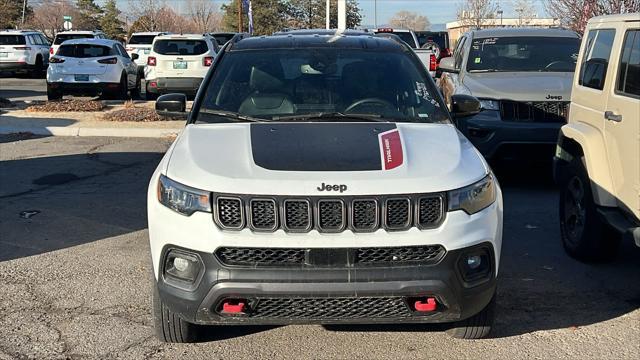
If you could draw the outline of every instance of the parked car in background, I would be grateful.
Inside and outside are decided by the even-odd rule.
[[[178,92],[190,95],[195,95],[204,77],[211,66],[218,52],[219,47],[215,39],[207,35],[197,34],[183,34],[178,35],[166,35],[158,36],[154,39],[145,70],[146,97],[152,99],[159,94]]]
[[[151,51],[153,41],[157,35],[164,35],[169,34],[166,32],[138,32],[131,35],[126,46],[126,50],[130,57],[134,52],[139,57],[134,61],[138,67],[138,71],[141,77],[144,77],[144,68],[147,63],[147,59]]]
[[[47,95],[49,100],[59,99],[68,94],[81,95],[99,95],[120,99],[127,99],[130,91],[132,96],[138,96],[140,89],[140,79],[137,71],[137,67],[133,60],[137,59],[137,54],[133,54],[131,59],[121,44],[115,40],[97,39],[77,39],[65,41],[59,48],[56,54],[50,58],[50,65],[47,71]]]
[[[465,34],[458,41],[453,57],[443,58],[439,66],[444,73],[439,84],[448,104],[452,105],[451,96],[457,94],[468,94],[480,99],[483,109],[479,114],[457,120],[457,127],[481,152],[488,159],[504,160],[528,158],[550,163],[560,127],[566,123],[571,95],[571,86],[581,39],[575,32],[561,29],[506,28],[472,31]]]
[[[633,241],[640,247],[640,13],[597,17],[589,21],[583,38],[578,67],[573,83],[571,109],[568,123],[561,128],[554,160],[554,170],[555,178],[560,187],[559,213],[562,242],[566,250],[571,256],[584,261],[604,260],[611,259],[616,253],[621,238]]]
[[[54,55],[62,43],[67,40],[92,38],[97,39],[106,39],[107,37],[103,32],[98,30],[93,31],[74,30],[68,31],[58,32],[55,36],[52,44],[49,51],[49,55]]]
[[[380,28],[372,32],[379,35],[390,34],[396,35],[411,47],[418,56],[428,70],[431,76],[435,78],[438,62],[438,55],[431,49],[421,49],[416,35],[413,31],[405,29],[384,28]]]
[[[216,32],[212,33],[208,34],[215,39],[217,43],[220,47],[224,45],[236,35],[238,33],[232,32]]]
[[[41,32],[29,30],[6,30],[0,32],[0,71],[7,71],[17,73],[28,73],[35,77],[39,77],[43,75],[48,65],[49,57],[49,41]]]
[[[223,334],[233,325],[329,323],[446,323],[451,336],[470,339],[487,336],[493,324],[502,240],[502,199],[500,187],[484,159],[451,123],[450,115],[431,77],[406,43],[356,32],[349,35],[310,30],[263,37],[238,38],[220,54],[196,98],[187,124],[152,175],[147,194],[149,235],[153,267],[153,313],[156,333],[163,342],[193,342],[204,325],[219,325],[211,330]],[[155,104],[159,115],[186,116],[186,97],[182,94],[165,94]],[[461,105],[454,114],[480,111],[479,100],[459,94]]]

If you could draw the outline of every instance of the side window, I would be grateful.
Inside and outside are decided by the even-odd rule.
[[[462,65],[463,59],[464,46],[466,41],[466,37],[462,37],[458,42],[458,43],[454,52],[455,66],[456,69],[460,69]]]
[[[617,80],[616,91],[624,95],[628,95],[634,97],[640,97],[640,30],[637,29],[633,30],[629,30],[625,35]]]
[[[579,85],[599,90],[603,89],[606,78],[609,61],[613,43],[615,36],[615,30],[611,29],[605,29],[601,30],[592,30],[588,33],[581,65],[580,70]]]
[[[48,46],[50,45],[49,41],[45,36],[41,35],[39,35],[41,40],[42,44]]]
[[[33,45],[37,45],[38,43],[33,35],[27,35],[26,37],[28,41],[28,44]]]

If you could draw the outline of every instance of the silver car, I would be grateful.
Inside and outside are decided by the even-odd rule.
[[[468,32],[459,39],[452,57],[442,59],[439,66],[444,73],[439,85],[448,104],[453,108],[459,105],[451,102],[451,96],[455,94],[471,95],[481,100],[482,110],[478,115],[456,119],[458,128],[481,152],[487,159],[520,159],[524,156],[534,160],[551,160],[560,127],[566,123],[570,102],[572,82],[580,45],[580,38],[575,32],[567,30],[526,28],[511,29],[503,28]]]

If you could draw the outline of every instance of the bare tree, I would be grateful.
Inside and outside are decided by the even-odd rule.
[[[396,13],[389,21],[390,25],[394,27],[408,29],[412,30],[417,31],[427,30],[431,24],[427,17],[413,12],[403,10]]]
[[[159,16],[161,12],[166,6],[166,0],[129,0],[129,11],[130,17],[136,19],[137,27],[138,27],[137,31],[167,31],[166,29],[162,29],[159,23]]]
[[[534,4],[532,0],[515,0],[511,2],[514,10],[518,16],[517,26],[521,27],[522,26],[526,26],[530,24],[531,20],[537,17],[537,12]]]
[[[34,6],[33,15],[27,20],[27,26],[43,32],[47,36],[51,38],[59,31],[63,29],[64,16],[71,16],[75,18],[77,14],[77,9],[74,3],[69,0],[43,0],[38,6]]]
[[[187,0],[187,6],[189,17],[196,32],[200,32],[202,33],[209,32],[221,29],[222,15],[215,8],[212,0]]]
[[[498,9],[498,4],[493,0],[466,0],[458,5],[457,14],[457,18],[461,25],[477,29],[482,28],[483,22],[486,19],[493,19]]]
[[[587,22],[591,18],[595,16],[611,14],[629,13],[640,12],[640,0],[547,0],[545,3],[546,12],[553,17],[560,20],[561,24],[579,33],[583,33]]]

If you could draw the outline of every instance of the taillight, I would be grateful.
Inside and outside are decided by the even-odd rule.
[[[50,63],[62,63],[66,60],[60,58],[54,57],[50,57],[49,62]]]
[[[14,49],[17,50],[31,50],[31,48],[27,46],[14,46]]]
[[[212,65],[213,61],[213,57],[206,56],[208,57],[204,57],[203,61],[203,65],[207,67]]]
[[[49,54],[52,55],[54,55],[54,49],[51,47],[49,50]]]
[[[97,61],[98,63],[105,64],[116,64],[117,62],[117,58],[115,57],[111,57],[113,58],[102,59]]]
[[[436,71],[437,65],[437,59],[435,55],[433,54],[431,54],[430,57],[429,67],[429,71]]]
[[[149,66],[156,66],[156,58],[154,57],[148,57],[147,64]]]

